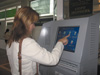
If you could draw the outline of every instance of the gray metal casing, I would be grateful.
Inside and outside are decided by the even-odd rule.
[[[56,42],[57,35],[58,29],[58,27],[76,26],[79,26],[80,27],[79,30],[75,52],[63,51],[61,58],[59,63],[55,66],[47,67],[49,66],[42,66],[41,64],[40,69],[41,75],[97,75],[97,69],[98,53],[99,36],[99,24],[100,18],[99,20],[100,14],[97,14],[89,17],[73,19],[57,21],[52,21],[44,24],[42,28],[38,42],[41,46],[47,49],[48,51],[52,51],[53,48]]]

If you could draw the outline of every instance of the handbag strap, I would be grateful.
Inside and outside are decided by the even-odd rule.
[[[19,43],[19,49],[18,56],[19,62],[18,60],[19,65],[19,69],[20,75],[22,75],[22,74],[21,67],[22,69],[21,64],[22,64],[21,61],[22,57],[21,56],[21,52],[22,44],[23,38]],[[36,75],[39,75],[38,70],[38,63],[36,63],[36,68],[37,72],[36,70]]]
[[[38,63],[36,63],[36,74],[34,75],[39,75],[38,70]]]
[[[21,67],[22,69],[21,65],[22,63],[21,62],[21,58],[22,60],[21,54],[22,42],[24,40],[20,40],[19,45],[19,49],[18,56],[19,62],[18,60],[19,65],[19,69],[20,75],[22,75],[22,74]]]

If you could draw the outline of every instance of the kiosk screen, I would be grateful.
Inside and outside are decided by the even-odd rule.
[[[57,40],[55,41],[57,41],[67,35],[70,34],[70,36],[68,38],[68,44],[64,46],[64,50],[66,51],[75,52],[75,49],[77,41],[79,31],[79,27],[59,27],[58,29]]]

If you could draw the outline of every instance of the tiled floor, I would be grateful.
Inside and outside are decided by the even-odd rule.
[[[11,75],[9,63],[7,58],[6,51],[7,50],[0,49],[0,75]]]

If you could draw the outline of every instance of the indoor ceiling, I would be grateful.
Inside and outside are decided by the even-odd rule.
[[[0,0],[0,4],[2,2],[8,1],[6,0]]]
[[[7,2],[18,1],[22,1],[20,0],[0,0],[0,4],[3,3]]]
[[[15,4],[20,4],[21,0],[0,0],[0,9],[2,9],[12,6]],[[9,5],[10,5],[11,6],[9,6]]]

